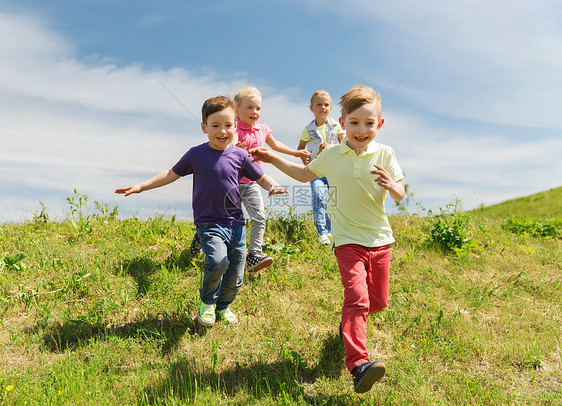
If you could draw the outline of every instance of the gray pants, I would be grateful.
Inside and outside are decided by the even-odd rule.
[[[262,245],[266,224],[266,216],[264,204],[260,186],[255,182],[244,184],[240,184],[241,199],[245,210],[245,215],[250,218],[251,224],[250,239],[248,253],[257,254],[261,254],[262,250]]]

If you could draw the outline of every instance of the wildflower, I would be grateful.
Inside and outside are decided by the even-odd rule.
[[[9,385],[5,388],[7,392],[9,392],[13,390],[14,386],[15,385]]]

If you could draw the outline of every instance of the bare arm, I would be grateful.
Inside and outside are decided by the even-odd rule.
[[[289,147],[282,143],[283,142],[278,141],[270,134],[266,139],[266,143],[275,151],[294,156],[302,159],[313,155],[308,151],[301,149],[296,150]]]
[[[405,196],[405,189],[401,181],[394,181],[390,175],[382,166],[378,165],[374,165],[377,170],[371,171],[371,173],[380,176],[374,180],[378,185],[382,187],[388,191],[392,199],[396,201],[401,201]]]
[[[299,142],[297,149],[297,150],[301,150],[305,149],[306,146],[308,142],[301,139]]]
[[[146,181],[139,184],[126,187],[119,188],[114,191],[118,194],[123,194],[127,196],[134,193],[140,193],[144,191],[159,187],[164,186],[175,181],[181,177],[171,169],[162,172],[150,179]]]
[[[308,142],[301,139],[299,142],[297,149],[298,150],[303,150],[305,149]],[[301,157],[301,161],[306,165],[310,162],[311,156],[307,156],[309,157]]]
[[[257,184],[269,192],[268,194],[269,196],[277,194],[281,194],[288,193],[288,191],[279,185],[278,185],[276,181],[268,175],[264,174],[261,178],[256,181]]]
[[[306,166],[298,164],[285,160],[266,148],[261,147],[259,148],[253,148],[249,150],[249,154],[255,158],[255,160],[260,160],[272,164],[286,174],[294,179],[303,183],[314,179],[318,176]]]

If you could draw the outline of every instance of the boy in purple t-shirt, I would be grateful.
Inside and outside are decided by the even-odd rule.
[[[246,151],[232,144],[236,139],[236,116],[234,103],[229,97],[219,96],[205,101],[202,110],[202,130],[208,137],[208,142],[192,148],[171,168],[140,184],[116,189],[115,193],[128,195],[163,186],[175,181],[182,176],[193,174],[193,210],[194,220],[205,256],[205,268],[200,295],[201,301],[197,317],[198,322],[204,326],[212,326],[217,318],[223,319],[230,323],[235,323],[239,320],[229,308],[243,282],[246,247],[245,239],[246,233],[244,216],[242,211],[239,185],[240,179],[244,176],[256,182],[271,195],[288,192],[281,187],[256,164],[251,159]]]

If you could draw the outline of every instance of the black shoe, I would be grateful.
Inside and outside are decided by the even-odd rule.
[[[246,258],[246,263],[248,272],[256,272],[271,265],[273,262],[273,258],[266,256],[265,257],[257,254],[249,253]]]
[[[373,362],[365,362],[359,365],[356,369],[353,375],[354,385],[354,389],[356,393],[364,393],[370,390],[373,384],[378,381],[384,376],[385,372],[385,364],[381,361],[377,361]]]
[[[199,255],[202,251],[202,247],[197,233],[195,233],[195,234],[190,245],[190,253],[192,257],[195,257]]]

